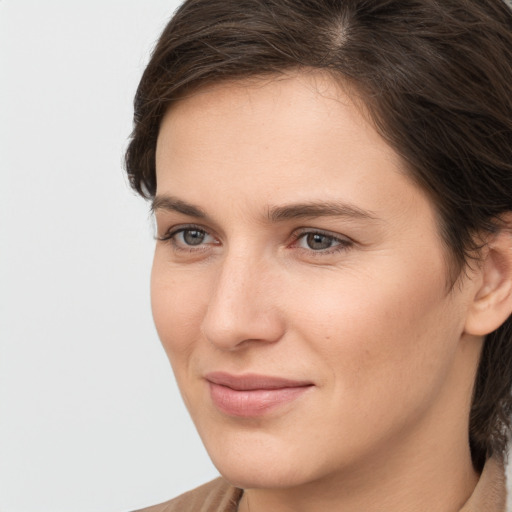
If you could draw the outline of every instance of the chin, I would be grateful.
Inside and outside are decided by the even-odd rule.
[[[286,464],[286,468],[279,464],[271,467],[258,464],[252,464],[245,461],[238,461],[231,464],[215,464],[221,475],[229,482],[236,487],[246,489],[278,489],[291,488],[303,485],[311,479],[297,468],[297,464]]]
[[[315,475],[315,468],[311,466],[311,457],[309,457],[310,462],[303,461],[296,447],[284,445],[278,441],[261,438],[241,443],[230,443],[225,446],[221,446],[214,442],[212,451],[206,442],[206,446],[213,463],[223,477],[234,486],[245,489],[252,488],[289,488],[302,485],[315,479],[320,475]]]

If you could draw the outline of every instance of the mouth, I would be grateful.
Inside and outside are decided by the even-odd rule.
[[[250,374],[241,375],[237,376],[221,372],[214,372],[206,375],[205,378],[209,385],[211,399],[214,405],[222,412],[230,416],[243,417],[255,417],[263,415],[295,400],[315,385],[309,381],[283,379],[278,377]]]

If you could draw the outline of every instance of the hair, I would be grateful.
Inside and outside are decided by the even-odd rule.
[[[145,198],[153,198],[156,192],[155,151],[161,120],[171,105],[197,88],[214,83],[278,74],[291,70],[322,69],[340,83],[354,89],[378,132],[404,160],[409,174],[431,198],[437,210],[441,235],[457,277],[478,251],[483,235],[496,233],[504,214],[512,209],[512,12],[503,0],[186,0],[176,12],[162,33],[140,82],[135,98],[134,128],[126,154],[126,167],[132,187]],[[475,382],[469,421],[469,441],[474,465],[479,471],[489,456],[504,457],[511,426],[512,404],[512,316],[501,327],[486,337]]]

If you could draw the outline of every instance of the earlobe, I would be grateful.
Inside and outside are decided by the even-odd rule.
[[[507,222],[498,233],[492,235],[484,249],[483,258],[478,267],[478,287],[468,310],[465,326],[465,332],[477,336],[484,336],[492,332],[502,325],[512,313],[512,222]],[[512,221],[512,216],[507,216],[507,220]]]

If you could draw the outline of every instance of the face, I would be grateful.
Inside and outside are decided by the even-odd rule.
[[[152,276],[152,308],[157,329],[174,371],[185,402],[215,466],[232,482],[243,487],[293,486],[372,466],[379,459],[411,455],[425,436],[440,435],[467,410],[474,369],[460,345],[469,295],[463,283],[447,293],[446,251],[441,244],[432,203],[409,179],[400,160],[350,100],[330,79],[318,74],[296,75],[258,83],[234,83],[209,86],[174,105],[164,118],[157,145],[157,193],[154,205],[158,234]]]

